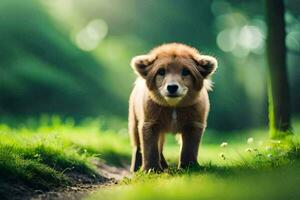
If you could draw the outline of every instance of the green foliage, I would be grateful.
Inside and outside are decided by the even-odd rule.
[[[75,117],[80,117],[88,115],[104,114],[111,115],[124,113],[126,104],[119,101],[102,80],[106,73],[105,72],[102,64],[97,61],[90,55],[78,49],[68,38],[49,18],[37,1],[29,0],[21,1],[11,0],[5,0],[0,2],[0,28],[1,34],[0,38],[1,42],[0,65],[0,113],[17,114],[34,114],[44,112],[55,113],[63,115],[72,115]],[[19,22],[24,20],[24,24]]]
[[[168,0],[158,3],[151,1],[147,2],[132,0],[115,0],[111,2],[92,0],[90,2],[70,0],[53,1],[23,0],[1,0],[0,8],[0,114],[16,117],[32,115],[38,115],[42,113],[54,113],[64,116],[71,116],[77,119],[92,116],[117,116],[124,119],[127,115],[127,101],[135,76],[129,65],[131,59],[134,55],[146,53],[151,48],[162,43],[171,42],[181,42],[189,44],[199,49],[202,53],[216,56],[219,61],[219,69],[212,79],[215,83],[214,91],[210,93],[211,109],[209,120],[209,126],[217,130],[230,131],[236,129],[244,129],[256,125],[266,125],[267,114],[264,60],[264,50],[265,24],[263,16],[262,1],[250,1],[242,3],[237,3],[232,0],[209,0],[201,1],[193,0],[189,3],[178,0]],[[299,70],[296,66],[299,61],[299,29],[299,6],[294,0],[286,3],[287,9],[287,47],[297,53],[288,55],[288,60],[293,101],[293,110],[299,113],[299,95],[297,84],[299,80]],[[94,22],[98,22],[99,26],[93,27]],[[238,101],[239,109],[234,109]]]

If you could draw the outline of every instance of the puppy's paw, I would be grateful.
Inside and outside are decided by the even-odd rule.
[[[142,166],[141,170],[148,173],[159,173],[163,172],[163,168],[159,165],[154,165],[156,166]]]
[[[178,167],[178,169],[189,170],[197,170],[201,169],[201,167],[198,162],[188,162],[186,163],[180,163]]]

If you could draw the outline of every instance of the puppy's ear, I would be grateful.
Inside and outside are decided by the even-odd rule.
[[[140,55],[132,58],[131,62],[131,66],[137,74],[144,78],[148,75],[148,73],[152,66],[151,64],[155,61],[155,56],[151,55]]]
[[[193,59],[196,61],[198,70],[204,78],[206,78],[213,74],[216,70],[218,65],[217,59],[211,56],[205,55],[196,54],[198,55],[193,56]]]

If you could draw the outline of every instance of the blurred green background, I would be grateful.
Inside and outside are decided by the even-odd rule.
[[[186,1],[178,0],[84,0],[1,0],[0,5],[0,119],[43,115],[44,114],[57,114],[63,117],[70,117],[80,120],[94,116],[114,117],[126,120],[128,98],[135,76],[129,65],[131,57],[146,53],[153,47],[162,43],[173,42],[182,42],[198,48],[202,53],[216,56],[219,61],[219,68],[213,79],[215,83],[214,91],[210,93],[212,107],[209,119],[209,128],[224,131],[263,126],[267,125],[266,67],[264,46],[266,30],[264,15],[263,2],[258,0],[249,1],[237,0],[190,0]],[[300,69],[298,65],[300,61],[300,5],[298,0],[286,0],[286,40],[288,60],[289,80],[292,97],[292,112],[294,117],[300,114]]]

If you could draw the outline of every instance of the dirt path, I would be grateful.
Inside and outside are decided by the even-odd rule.
[[[74,185],[63,188],[60,188],[56,190],[47,192],[41,192],[39,195],[37,190],[37,194],[30,198],[32,200],[66,200],[64,199],[73,200],[77,200],[81,199],[98,190],[103,187],[107,187],[116,184],[125,177],[131,177],[128,168],[124,168],[111,166],[106,164],[99,161],[94,161],[94,163],[97,168],[97,172],[100,178],[95,181],[85,176],[74,174],[70,175],[70,178],[74,180]]]

